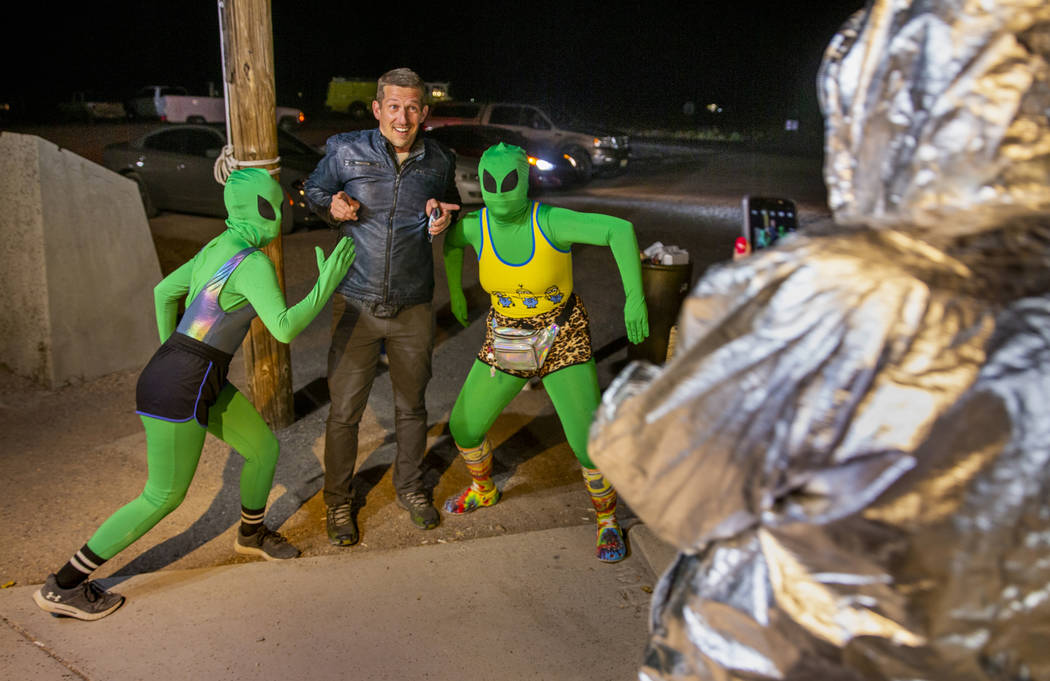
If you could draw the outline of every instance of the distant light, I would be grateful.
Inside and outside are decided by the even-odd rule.
[[[724,110],[721,106],[715,103],[710,103],[705,107],[709,112],[714,113],[720,113]]]
[[[544,172],[552,170],[555,167],[552,163],[543,159],[539,159],[535,157],[529,156],[528,159],[529,164],[536,166],[539,170]]]

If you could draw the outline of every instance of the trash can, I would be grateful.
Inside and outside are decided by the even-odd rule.
[[[656,364],[662,364],[666,361],[671,331],[677,320],[680,309],[690,287],[692,274],[692,263],[665,265],[642,262],[641,269],[643,288],[648,310],[649,336],[639,344],[628,344],[628,360],[644,360]]]

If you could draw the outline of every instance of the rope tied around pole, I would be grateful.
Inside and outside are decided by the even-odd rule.
[[[214,178],[219,184],[224,186],[230,174],[235,170],[248,167],[255,167],[279,164],[281,157],[255,161],[244,161],[234,158],[234,149],[232,145],[226,144],[216,159],[213,169]],[[279,168],[268,169],[269,174],[273,176],[279,174]]]

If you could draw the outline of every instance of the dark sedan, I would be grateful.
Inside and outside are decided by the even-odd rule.
[[[480,191],[477,187],[477,164],[483,152],[490,147],[501,142],[521,147],[528,155],[530,167],[530,190],[545,188],[551,189],[564,187],[576,181],[576,170],[565,157],[555,151],[530,142],[516,131],[494,126],[465,124],[467,125],[446,125],[426,131],[427,136],[440,142],[454,151],[457,156],[457,176],[472,172],[473,187],[464,187],[462,182],[457,178],[462,199],[468,203],[480,202]]]
[[[222,187],[215,178],[215,163],[226,144],[225,125],[170,124],[159,126],[133,141],[107,145],[103,152],[103,165],[133,180],[138,184],[147,216],[151,218],[162,210],[226,217]],[[318,220],[307,207],[301,190],[303,181],[314,169],[322,156],[318,151],[284,130],[278,130],[278,153],[280,157],[280,183],[285,190],[287,201],[283,217],[283,230],[288,233],[297,225],[303,225]]]

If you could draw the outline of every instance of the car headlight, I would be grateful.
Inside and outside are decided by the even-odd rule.
[[[551,162],[541,159],[535,157],[529,156],[528,161],[530,165],[534,165],[538,170],[546,172],[551,170],[555,167]]]
[[[628,138],[625,136],[607,136],[603,137],[594,137],[594,146],[598,148],[610,148],[614,149],[626,147],[628,143]]]

